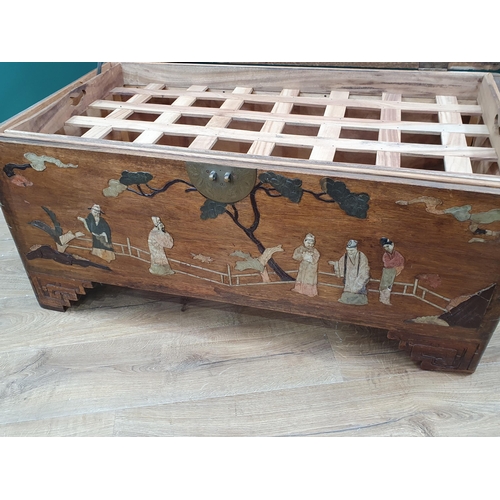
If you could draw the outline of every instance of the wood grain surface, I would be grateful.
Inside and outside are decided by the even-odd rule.
[[[495,333],[476,372],[472,376],[423,371],[398,349],[397,342],[386,339],[386,331],[235,306],[107,286],[90,290],[80,302],[65,313],[44,310],[38,305],[3,216],[0,220],[0,436],[500,436],[500,332]]]

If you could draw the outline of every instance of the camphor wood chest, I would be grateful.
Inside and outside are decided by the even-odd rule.
[[[499,92],[492,74],[480,72],[402,71],[229,65],[161,64],[105,64],[99,74],[92,73],[0,126],[0,188],[2,208],[41,307],[62,311],[97,282],[233,303],[381,328],[426,369],[474,372],[499,319],[500,259]]]

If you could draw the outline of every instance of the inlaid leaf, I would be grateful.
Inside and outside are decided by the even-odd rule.
[[[119,180],[120,183],[126,186],[135,185],[146,184],[153,179],[153,175],[147,172],[135,172],[123,171],[120,179]]]
[[[115,197],[127,189],[127,186],[123,184],[119,181],[114,179],[110,179],[108,183],[108,187],[103,190],[103,195],[107,197]]]
[[[323,178],[320,182],[322,188],[324,192],[328,193],[331,198],[337,201],[344,199],[350,192],[344,183],[339,181],[336,181],[330,178]]]
[[[226,211],[226,206],[227,204],[207,199],[200,209],[201,211],[201,219],[204,220],[211,219],[215,219]]]
[[[266,172],[259,175],[259,180],[265,184],[269,184],[281,194],[295,203],[299,203],[303,194],[302,185],[302,181],[299,179],[291,179],[273,172]]]
[[[323,178],[320,182],[322,188],[339,206],[348,215],[362,219],[366,219],[369,206],[368,202],[370,198],[368,194],[364,193],[352,193],[343,182],[328,178]]]

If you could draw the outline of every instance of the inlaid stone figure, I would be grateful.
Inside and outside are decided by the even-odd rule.
[[[111,230],[108,224],[101,216],[103,213],[99,205],[95,204],[89,209],[90,213],[86,218],[78,217],[85,227],[92,235],[92,254],[108,262],[115,260],[115,255],[111,238]]]
[[[384,267],[382,273],[379,289],[379,298],[380,302],[386,305],[391,305],[390,296],[395,279],[402,271],[404,268],[405,260],[402,254],[395,250],[394,246],[394,242],[384,237],[379,240],[384,250],[383,258],[382,258]]]
[[[153,274],[160,275],[169,275],[174,274],[167,257],[165,253],[165,249],[172,249],[174,243],[171,235],[165,231],[164,225],[159,217],[152,217],[152,219],[154,226],[150,232],[148,238],[148,242],[150,253],[151,262],[149,271]]]
[[[365,305],[368,303],[367,292],[367,284],[370,278],[369,274],[370,272],[368,260],[365,254],[358,250],[358,242],[350,239],[346,246],[346,252],[337,262],[333,261],[328,262],[334,266],[335,274],[343,278],[344,286],[344,290],[338,302],[354,305]]]
[[[310,233],[305,236],[303,243],[300,247],[296,248],[293,254],[293,259],[300,262],[298,273],[293,291],[312,297],[318,296],[317,285],[318,264],[320,256],[319,252],[315,247],[315,236]]]

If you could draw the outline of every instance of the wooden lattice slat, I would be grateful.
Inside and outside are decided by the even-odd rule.
[[[488,74],[484,76],[479,89],[478,102],[483,110],[482,118],[489,131],[489,139],[492,146],[496,150],[498,155],[500,156],[500,131],[499,127],[500,113],[500,92],[492,74]],[[487,166],[483,164],[483,169]],[[492,165],[488,165],[488,169]]]
[[[457,156],[450,154],[446,154],[444,157],[445,170],[450,172],[465,173],[472,173],[471,159],[463,156]],[[461,147],[467,146],[465,134],[442,132],[442,142],[444,146],[452,148],[456,146]],[[446,112],[442,111],[438,113],[440,123],[451,123],[462,124],[462,119],[460,113],[456,112]],[[454,96],[436,96],[436,100],[438,104],[456,104],[458,99]]]
[[[402,132],[409,132],[425,134],[439,134],[443,132],[456,133],[464,133],[468,135],[487,138],[489,134],[488,126],[481,124],[464,124],[409,121],[383,121],[366,118],[348,118],[329,116],[326,112],[322,117],[316,116],[293,114],[283,114],[277,113],[273,114],[273,121],[282,121],[294,125],[321,125],[325,124],[359,130],[389,130],[397,128]],[[265,112],[227,109],[223,105],[219,108],[211,108],[191,106],[187,107],[176,106],[176,110],[186,116],[207,117],[222,117],[229,119],[264,121],[269,118],[269,113]],[[121,108],[130,109],[138,112],[159,114],[165,112],[168,106],[161,104],[133,104],[99,100],[92,104],[92,108],[107,110]],[[343,109],[347,107],[332,104],[325,107]],[[336,98],[334,102],[340,102]]]
[[[441,145],[429,144],[403,144],[375,141],[347,139],[335,139],[288,134],[281,134],[222,128],[210,128],[192,125],[181,125],[152,122],[119,120],[108,120],[115,130],[125,130],[139,132],[150,129],[167,134],[182,136],[206,136],[235,141],[248,142],[268,142],[281,145],[305,147],[326,146],[338,148],[346,151],[369,152],[385,151],[418,156],[442,157],[445,151]],[[477,148],[465,146],[447,146],[446,153],[450,156],[465,156],[476,159],[497,160],[497,156],[494,148]],[[92,126],[100,124],[103,118],[89,117],[72,117],[67,123],[78,126]]]
[[[367,109],[385,109],[392,108],[423,113],[434,114],[441,111],[446,112],[456,112],[469,115],[482,115],[482,110],[481,106],[474,104],[440,104],[433,102],[406,101],[390,103],[381,99],[332,99],[328,96],[293,96],[259,93],[254,93],[245,97],[245,101],[249,103],[288,103],[303,106],[325,106],[329,105],[340,106],[349,106],[350,108]],[[118,87],[113,89],[113,93],[126,95],[135,94],[145,94],[157,97],[178,97],[184,95],[188,91],[181,89],[168,89],[155,91],[151,91],[138,88],[132,88]],[[192,93],[192,97],[208,98],[217,99],[223,101],[227,99],[227,92],[212,90],[203,94],[202,92]]]
[[[329,146],[315,146],[311,152],[310,159],[312,160],[333,161],[336,149],[334,145]],[[318,134],[318,137],[336,139],[340,137],[341,129],[341,125],[335,123],[327,122],[321,124]],[[327,105],[324,116],[328,118],[343,118],[346,110],[346,106]],[[347,100],[349,96],[349,92],[345,91],[332,91],[329,97],[333,100]]]
[[[401,154],[397,152],[377,151],[376,160],[376,165],[392,167],[401,167]],[[380,129],[379,134],[379,141],[388,142],[393,142],[397,143],[401,142],[401,130],[399,129]],[[395,108],[382,108],[380,119],[382,121],[397,122],[401,121],[401,109]],[[390,102],[401,102],[401,94],[383,93],[382,100]]]

